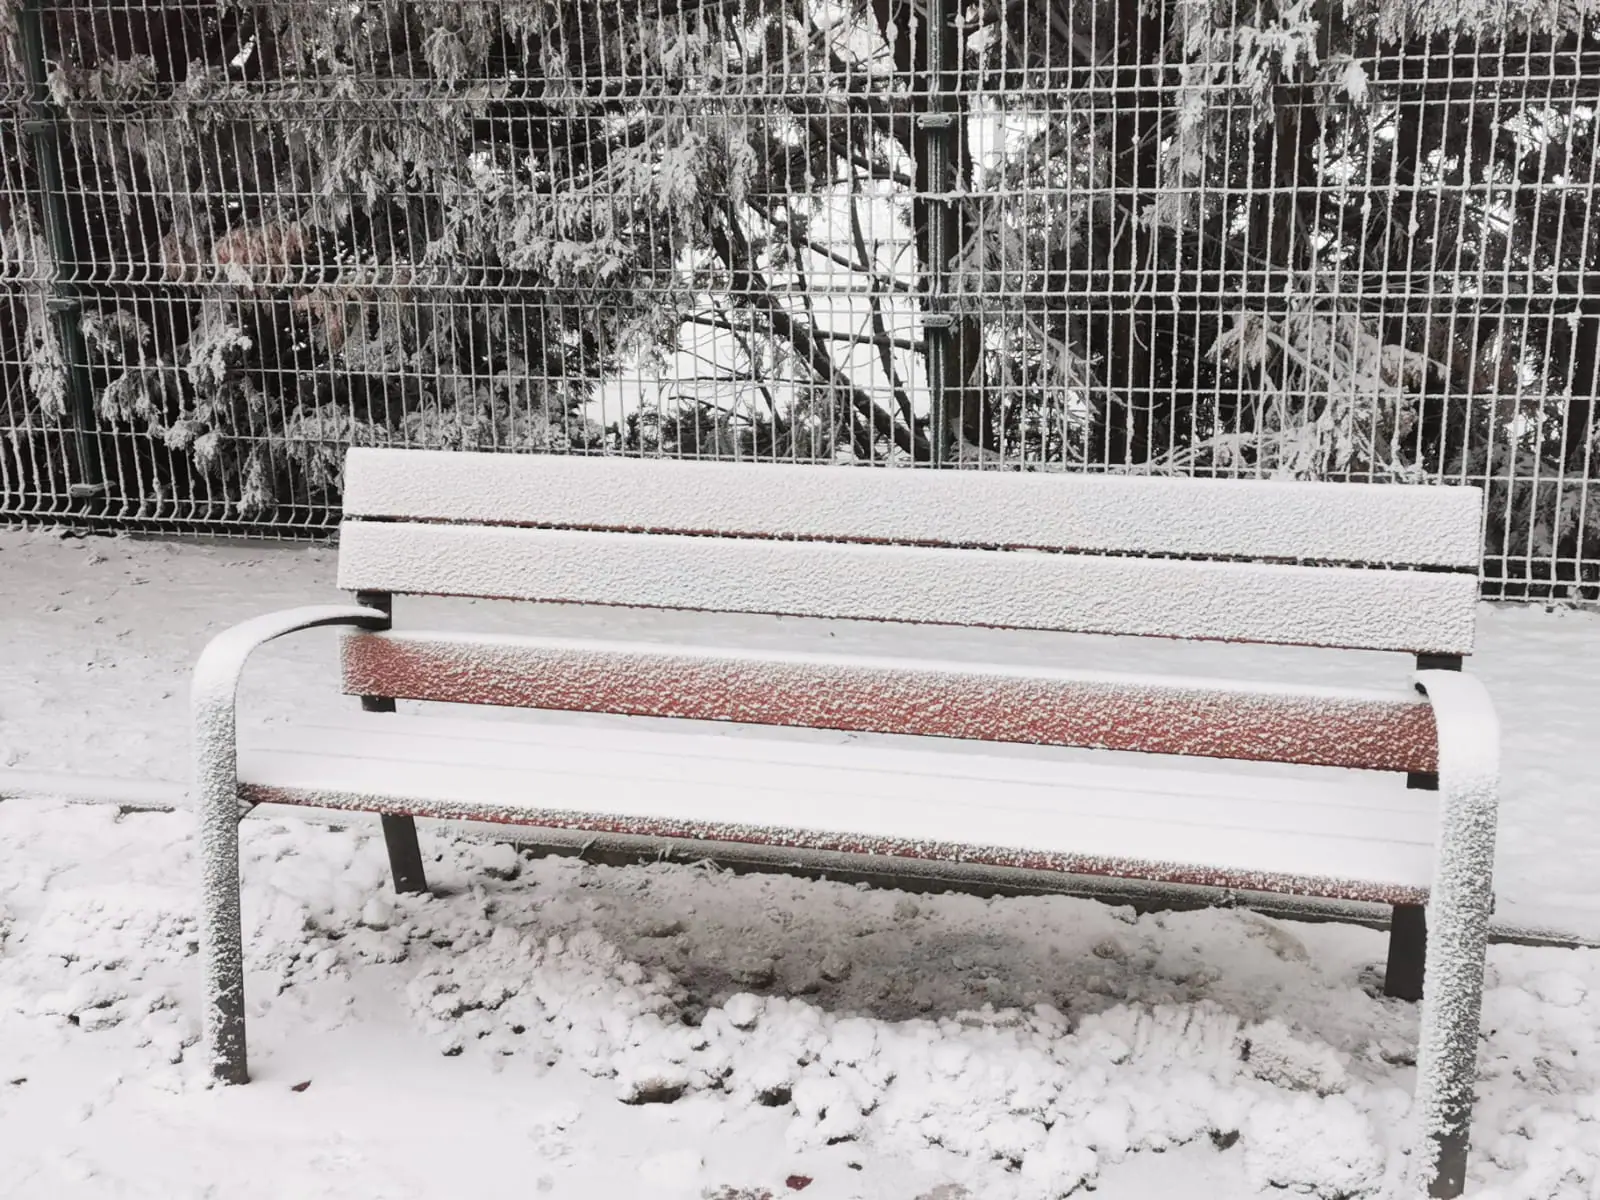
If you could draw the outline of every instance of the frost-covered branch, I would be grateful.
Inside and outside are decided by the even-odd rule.
[[[879,346],[921,353],[925,348],[923,342],[908,338],[885,335],[852,333],[807,327],[807,336],[818,340]],[[693,313],[685,317],[685,322],[737,332],[744,328],[722,316],[702,313]],[[772,295],[775,299],[778,292],[772,291]]]
[[[763,315],[775,334],[789,343],[817,378],[827,382],[850,399],[852,405],[874,431],[886,431],[900,450],[922,462],[932,456],[927,439],[896,419],[842,371],[823,346],[823,340],[787,311],[762,275],[753,266],[750,245],[730,205],[723,220],[712,227],[712,246],[731,274],[731,293]]]
[[[832,246],[801,235],[794,244],[849,270],[868,277],[873,285],[904,294],[915,294],[918,290],[913,283],[875,268],[870,258],[847,256]],[[762,197],[750,196],[745,201],[769,225],[776,226],[782,223],[775,216],[772,208]],[[789,203],[793,197],[783,197],[783,203]]]
[[[883,314],[880,293],[875,289],[869,296],[869,314],[874,338],[878,347],[880,362],[890,383],[902,417],[908,423],[912,421],[914,412],[911,399],[896,366]],[[874,260],[866,243],[859,211],[859,191],[853,186],[849,206],[852,239],[858,259],[863,264],[869,264]]]

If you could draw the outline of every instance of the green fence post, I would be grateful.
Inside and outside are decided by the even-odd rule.
[[[952,342],[957,331],[955,318],[948,308],[950,262],[959,251],[959,230],[954,192],[958,173],[956,150],[960,143],[959,69],[961,52],[957,34],[958,0],[934,0],[928,6],[926,29],[929,97],[917,119],[930,189],[934,191],[928,228],[927,299],[923,320],[930,399],[929,433],[933,466],[942,467],[949,461],[952,436],[949,407],[950,394],[961,389],[960,366]]]
[[[79,479],[68,487],[72,498],[85,500],[106,494],[105,475],[96,437],[96,415],[86,347],[80,322],[79,266],[66,199],[62,166],[58,114],[48,95],[48,71],[42,15],[43,0],[24,0],[19,21],[30,88],[31,113],[23,126],[32,143],[40,188],[46,237],[53,261],[46,303],[55,320],[65,362],[67,391],[74,422],[74,443]]]

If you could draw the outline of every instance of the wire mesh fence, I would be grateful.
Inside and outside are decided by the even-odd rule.
[[[864,465],[1123,471],[1484,485],[1490,595],[1600,596],[1600,490],[1594,398],[1600,373],[1600,238],[1590,219],[1600,125],[1600,27],[1580,7],[1527,0],[625,0],[145,0],[0,0],[0,516],[209,531],[323,531],[336,524],[343,449],[376,444],[525,452],[653,454]]]

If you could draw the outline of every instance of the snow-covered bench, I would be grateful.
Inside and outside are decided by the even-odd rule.
[[[348,457],[338,580],[358,604],[304,608],[249,620],[213,640],[194,672],[196,792],[202,830],[207,1039],[217,1080],[247,1080],[237,832],[241,806],[265,802],[380,813],[398,888],[425,887],[413,816],[700,840],[1011,867],[1392,904],[1387,992],[1423,1001],[1417,1092],[1423,1169],[1435,1196],[1459,1195],[1465,1167],[1495,835],[1498,733],[1489,698],[1459,667],[1474,638],[1480,495],[1473,489],[890,470],[355,450]],[[490,598],[1396,651],[1416,656],[1415,690],[1365,691],[916,659],[390,630],[393,594]],[[339,725],[296,727],[245,753],[236,747],[235,694],[244,660],[262,642],[303,628],[353,625],[342,646],[343,684],[366,711]],[[1292,778],[1064,762],[996,748],[1007,742],[1338,768]],[[618,714],[626,732],[395,712],[396,699]],[[819,744],[726,733],[708,721],[891,734]]]

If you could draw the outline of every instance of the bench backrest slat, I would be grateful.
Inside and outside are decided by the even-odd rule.
[[[347,519],[378,519],[823,540],[1373,564],[1478,570],[1481,494],[1477,488],[1165,478],[1044,473],[844,469],[789,465],[355,449],[347,457],[343,512]]]
[[[343,688],[349,694],[417,700],[929,736],[1425,773],[1437,770],[1437,742],[1432,707],[1418,695],[1300,690],[1220,681],[1121,677],[1032,668],[544,638],[412,633],[353,633],[341,642]]]
[[[844,618],[1456,654],[1471,651],[1477,580],[1470,574],[856,544],[405,522],[347,521],[342,528],[338,586],[346,589],[837,618]]]

